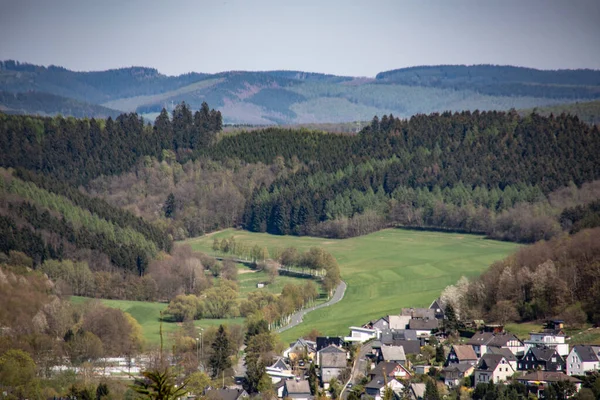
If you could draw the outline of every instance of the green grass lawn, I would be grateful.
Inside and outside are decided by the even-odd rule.
[[[132,315],[141,325],[147,344],[151,346],[158,346],[160,343],[160,319],[159,321],[160,312],[168,306],[164,303],[118,300],[113,300],[101,299],[100,301],[107,306],[120,309]],[[244,318],[233,318],[231,319],[206,319],[195,321],[195,326],[204,328],[211,326],[217,326],[220,324],[243,324]],[[169,334],[173,333],[179,328],[180,324],[176,323],[163,322],[163,336],[167,346],[169,342]],[[72,296],[71,301],[75,304],[79,304],[93,299],[84,297]]]
[[[358,325],[383,315],[399,313],[401,307],[416,306],[428,306],[447,285],[454,284],[462,276],[472,277],[478,275],[494,261],[503,258],[517,249],[518,244],[486,240],[482,236],[449,233],[427,232],[397,229],[387,229],[361,237],[339,240],[305,237],[279,236],[229,229],[218,233],[184,241],[195,250],[212,254],[213,237],[222,238],[234,236],[237,241],[251,246],[255,244],[266,246],[271,254],[290,246],[303,251],[315,246],[323,247],[335,256],[340,265],[342,278],[348,285],[345,297],[340,303],[311,313],[306,316],[303,324],[282,334],[282,340],[290,341],[315,328],[326,335],[347,335],[349,326]]]

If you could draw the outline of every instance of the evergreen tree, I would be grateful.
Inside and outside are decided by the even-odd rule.
[[[432,379],[429,379],[426,384],[426,388],[424,396],[424,400],[441,400],[437,386],[436,381]]]
[[[166,218],[174,218],[175,216],[176,206],[175,201],[175,197],[173,193],[170,193],[167,198],[163,206],[163,208],[164,214]]]
[[[211,369],[211,376],[216,379],[221,372],[231,367],[230,350],[230,346],[227,333],[223,325],[220,325],[215,339],[211,345],[213,352],[209,360],[209,366]]]

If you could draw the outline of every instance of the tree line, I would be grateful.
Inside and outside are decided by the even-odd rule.
[[[600,313],[597,306],[600,302],[600,240],[600,228],[581,230],[573,235],[566,235],[523,248],[513,255],[492,265],[479,277],[472,281],[462,278],[457,284],[447,287],[442,294],[442,303],[450,304],[460,319],[481,319],[503,323],[517,321],[530,321],[558,317],[571,326],[578,326],[588,322],[595,324],[600,323]]]
[[[86,183],[90,180],[101,175],[110,175],[123,173],[129,170],[141,156],[147,155],[162,158],[165,150],[177,152],[186,149],[197,149],[208,146],[214,141],[216,132],[222,129],[222,117],[219,111],[211,110],[205,102],[194,114],[184,102],[176,106],[171,116],[163,109],[152,127],[135,113],[123,114],[114,119],[110,116],[107,120],[65,118],[61,116],[53,117],[19,116],[0,113],[0,151],[4,156],[0,162],[0,166],[5,167],[21,168],[40,173],[50,175],[62,181],[77,185]]]

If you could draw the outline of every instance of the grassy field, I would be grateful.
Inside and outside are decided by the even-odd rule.
[[[308,237],[278,236],[229,229],[221,232],[185,241],[195,250],[212,254],[211,248],[214,237],[221,238],[235,236],[236,241],[251,245],[257,244],[268,248],[271,254],[291,245],[303,251],[315,246],[323,247],[335,256],[340,265],[342,277],[348,285],[345,297],[340,303],[308,314],[303,324],[282,334],[284,340],[289,341],[315,328],[326,335],[347,335],[349,326],[358,325],[383,315],[399,312],[402,307],[415,306],[428,306],[448,284],[453,284],[462,276],[472,277],[478,275],[494,261],[501,259],[517,249],[518,244],[486,240],[482,236],[394,229],[388,229],[365,236],[341,240],[334,240]]]
[[[143,330],[144,336],[148,344],[157,346],[160,342],[160,337],[159,333],[160,327],[159,313],[168,307],[166,303],[119,300],[111,300],[101,299],[100,301],[107,306],[120,309],[132,315],[140,324]],[[240,299],[246,298],[248,293],[257,289],[258,282],[265,282],[268,278],[266,273],[261,271],[259,272],[252,270],[242,264],[238,264],[238,281],[240,292]],[[288,283],[296,284],[296,285],[305,283],[307,279],[287,276],[279,276],[273,284],[265,286],[264,290],[277,294],[281,293],[283,286]],[[195,325],[199,327],[216,326],[220,324],[243,324],[244,318],[232,318],[230,319],[206,319],[195,321]],[[163,322],[163,328],[165,343],[169,341],[169,334],[174,332],[179,328],[180,324],[175,323]],[[72,296],[70,301],[77,304],[92,300],[89,298],[76,296]]]
[[[154,347],[160,343],[160,322],[159,320],[160,312],[166,308],[167,304],[163,303],[119,300],[111,300],[101,299],[100,301],[107,306],[120,309],[132,315],[141,325],[147,344]],[[244,318],[233,318],[231,319],[223,319],[219,320],[213,319],[206,319],[195,322],[195,326],[204,328],[211,326],[217,326],[220,324],[243,324]],[[177,330],[180,324],[163,322],[163,331],[165,343],[169,343],[169,335]],[[79,304],[93,299],[84,297],[72,296],[71,301],[75,304]]]

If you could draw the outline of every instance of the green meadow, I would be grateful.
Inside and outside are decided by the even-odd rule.
[[[427,232],[398,229],[388,229],[360,237],[339,240],[308,237],[280,236],[229,229],[214,234],[188,240],[182,243],[189,244],[194,250],[212,254],[213,237],[222,238],[235,237],[236,241],[249,245],[266,246],[271,254],[276,254],[284,248],[293,246],[302,251],[314,246],[323,247],[335,256],[340,266],[342,278],[348,285],[344,299],[338,304],[309,313],[301,325],[282,334],[282,340],[290,341],[315,328],[325,335],[347,335],[349,326],[358,325],[383,315],[399,313],[402,307],[428,306],[447,285],[454,284],[461,276],[472,277],[477,276],[493,262],[503,258],[516,250],[519,246],[513,243],[487,240],[481,236],[451,233]]]

